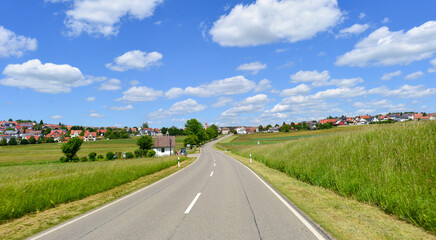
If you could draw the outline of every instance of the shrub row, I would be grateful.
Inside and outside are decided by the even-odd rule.
[[[152,157],[156,155],[155,151],[151,150],[144,151],[139,149],[136,149],[134,153],[130,152],[126,152],[123,156],[123,152],[108,152],[107,151],[106,156],[101,155],[101,154],[97,155],[97,153],[93,152],[89,153],[87,157],[81,157],[75,156],[72,158],[72,162],[76,162],[99,161],[107,160],[124,159],[128,159],[146,157]],[[65,157],[61,157],[60,160],[62,162],[68,162],[68,159]]]

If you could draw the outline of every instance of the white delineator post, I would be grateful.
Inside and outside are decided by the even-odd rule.
[[[180,157],[178,157],[178,168],[180,168]]]
[[[250,163],[252,163],[252,157],[250,153]]]

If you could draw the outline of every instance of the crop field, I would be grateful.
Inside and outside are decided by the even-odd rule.
[[[355,199],[359,201],[375,205],[386,212],[397,216],[402,219],[436,234],[436,120],[425,122],[414,122],[398,123],[390,125],[377,125],[337,128],[319,131],[305,131],[303,135],[319,134],[319,136],[284,141],[271,145],[243,145],[231,144],[236,143],[249,142],[253,139],[258,139],[260,134],[240,136],[227,143],[219,143],[217,147],[227,149],[237,154],[247,157],[252,154],[254,160],[259,161],[271,168],[276,169],[304,182],[330,189],[341,195]],[[285,134],[265,134],[265,139],[272,139],[283,138]]]
[[[20,217],[28,213],[40,211],[53,207],[59,204],[74,201],[98,193],[111,189],[122,184],[130,182],[139,178],[159,171],[177,164],[177,157],[165,157],[159,158],[155,157],[153,158],[147,158],[94,162],[62,163],[63,164],[54,163],[23,165],[4,166],[0,167],[0,223],[12,219]]]
[[[38,144],[26,145],[6,146],[0,147],[0,166],[23,164],[34,164],[52,162],[58,162],[60,157],[63,156],[61,149],[61,143],[52,143],[48,144]],[[93,142],[84,142],[77,156],[81,157],[88,156],[89,153],[93,152],[104,155],[109,151],[116,152],[132,152],[139,147],[136,144],[136,138],[130,138],[132,139],[109,140],[105,140]],[[176,136],[176,151],[183,147],[184,136]]]

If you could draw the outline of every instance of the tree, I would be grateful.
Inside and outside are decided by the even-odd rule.
[[[45,136],[46,135],[50,133],[52,129],[50,128],[48,128],[44,130],[42,134]]]
[[[259,125],[258,130],[259,128],[259,132],[263,132],[263,130],[264,130],[262,125]]]
[[[218,136],[218,132],[214,130],[214,129],[210,127],[211,128],[207,128],[206,130],[206,133],[208,137],[208,139],[214,139]]]
[[[137,144],[142,151],[151,149],[152,146],[154,142],[153,138],[151,136],[145,135],[146,136],[142,136],[137,139]]]
[[[142,124],[142,128],[149,128],[148,122],[146,122]]]
[[[214,124],[213,124],[208,128],[212,128],[218,135],[219,132],[218,127]]]
[[[29,143],[27,139],[23,138],[22,140],[21,138],[20,144],[23,145],[27,145]]]
[[[161,129],[161,133],[165,135],[168,131],[168,128],[164,127],[162,128]]]
[[[289,132],[291,128],[289,125],[285,124],[283,124],[280,129],[280,131],[285,132]]]
[[[190,121],[189,119],[185,125],[185,127],[188,129],[186,130],[188,135],[193,135],[197,136],[198,139],[200,143],[201,143],[207,140],[207,136],[204,129],[202,124],[195,119],[191,119]]]
[[[6,146],[7,145],[7,141],[4,137],[0,142],[0,146]]]
[[[12,122],[14,120],[10,118],[10,119],[7,120],[10,122]]]
[[[67,161],[69,161],[73,160],[73,157],[75,157],[77,153],[80,149],[81,145],[83,142],[84,141],[79,138],[71,138],[68,142],[63,144],[61,148],[62,151],[65,155],[67,159]]]
[[[32,136],[31,136],[28,141],[29,141],[29,144],[35,144],[36,142],[35,138]]]
[[[11,137],[9,140],[8,145],[17,145],[17,141],[15,137]]]
[[[43,120],[40,120],[39,126],[40,124],[41,126],[44,125]]]
[[[200,142],[197,136],[195,135],[188,135],[184,140],[184,145],[185,147],[189,144],[192,150],[192,146],[194,145],[198,145],[197,146],[201,143]]]

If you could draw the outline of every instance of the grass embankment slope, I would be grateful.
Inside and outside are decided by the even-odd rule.
[[[49,144],[38,144],[26,145],[6,146],[0,147],[0,166],[8,165],[27,164],[31,164],[47,162],[58,162],[59,158],[63,156],[61,149],[61,143],[51,143]],[[108,152],[134,152],[138,147],[136,144],[136,137],[129,139],[105,140],[90,142],[84,142],[81,147],[81,149],[78,154],[79,157],[83,157],[88,156],[88,153],[95,152],[104,156]],[[179,151],[183,146],[183,141],[186,136],[176,136],[176,145],[175,150]]]
[[[436,131],[436,121],[420,122],[402,123],[390,125],[378,125],[355,128],[349,128],[352,132],[345,131],[323,136],[300,139],[272,145],[259,146],[220,144],[219,147],[231,150],[236,154],[246,157],[251,153],[255,160],[297,179],[311,184],[332,190],[340,195],[377,206],[384,211],[425,229],[435,234],[436,230]]]

